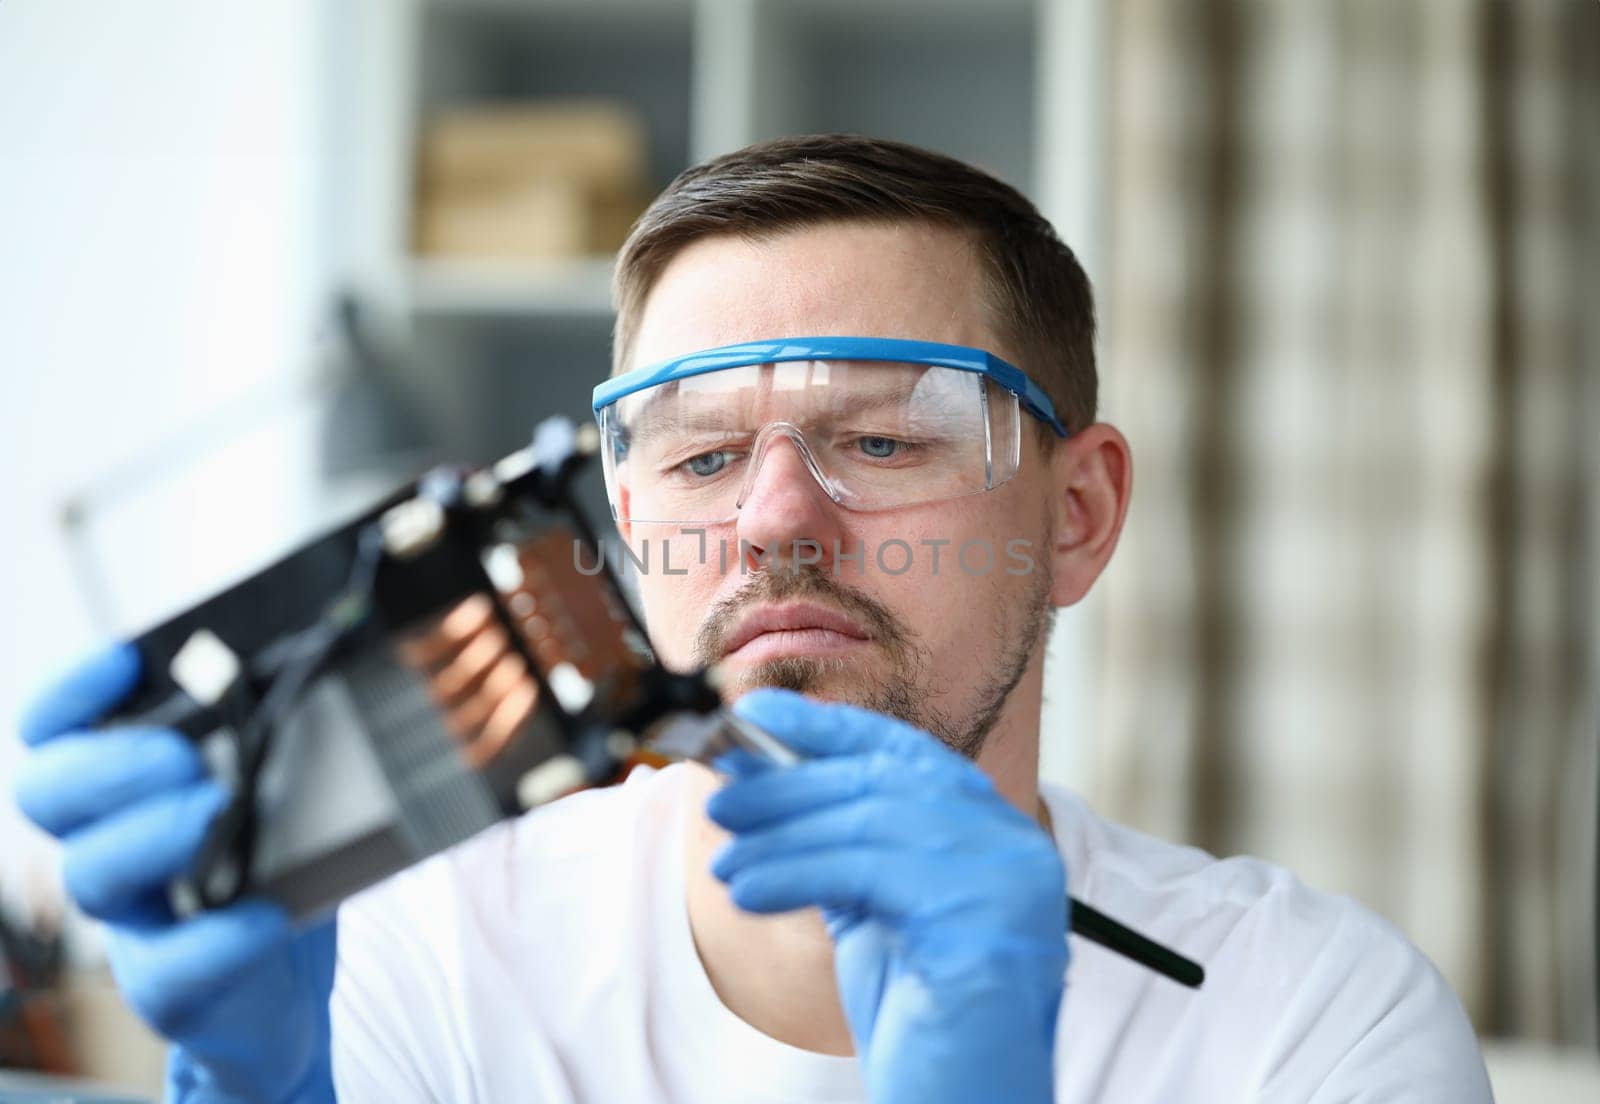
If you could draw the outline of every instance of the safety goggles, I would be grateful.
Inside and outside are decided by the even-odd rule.
[[[810,337],[728,345],[676,358],[608,379],[594,390],[593,406],[601,432],[604,473],[614,518],[631,523],[717,524],[734,520],[750,493],[768,450],[785,441],[793,445],[810,473],[832,500],[851,511],[880,511],[983,493],[1013,478],[1020,462],[1021,411],[1041,420],[1062,438],[1068,435],[1048,396],[1020,369],[981,349],[919,341],[855,337]]]

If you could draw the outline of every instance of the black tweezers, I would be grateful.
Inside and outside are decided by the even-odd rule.
[[[1069,896],[1068,930],[1190,988],[1198,988],[1203,984],[1205,973],[1201,965],[1143,936],[1089,905]],[[779,765],[791,765],[800,761],[800,757],[774,737],[727,709],[719,711],[724,734],[737,744]]]

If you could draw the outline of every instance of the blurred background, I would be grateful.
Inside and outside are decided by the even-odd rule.
[[[0,709],[11,718],[46,678],[106,636],[131,633],[268,561],[438,459],[489,460],[517,447],[543,414],[586,416],[588,391],[608,370],[610,256],[648,199],[689,163],[780,133],[847,130],[918,142],[980,164],[1031,195],[1082,257],[1100,293],[1103,413],[1132,440],[1137,486],[1124,544],[1091,599],[1062,617],[1052,643],[1043,768],[1115,819],[1223,854],[1256,853],[1383,912],[1435,959],[1474,1016],[1502,1101],[1600,1100],[1595,981],[1600,633],[1600,7],[1594,0],[1234,0],[273,0],[269,2],[3,0],[0,9],[0,494],[7,538],[0,592]],[[160,1048],[122,1009],[104,974],[95,931],[62,903],[55,851],[6,798],[0,802],[0,1069],[67,1072],[149,1095],[159,1086]],[[16,770],[20,745],[0,738],[0,776]]]

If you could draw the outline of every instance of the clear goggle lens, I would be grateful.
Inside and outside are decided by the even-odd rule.
[[[1020,415],[1018,397],[974,371],[912,363],[809,360],[733,367],[677,379],[627,395],[600,411],[605,475],[613,512],[618,521],[717,524],[735,518],[767,453],[775,445],[792,442],[822,489],[838,504],[856,511],[877,511],[977,494],[1013,478],[1020,456]]]

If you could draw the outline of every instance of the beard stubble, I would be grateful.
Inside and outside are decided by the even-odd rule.
[[[1050,603],[1051,580],[1047,559],[1045,570],[1030,571],[1031,583],[1016,609],[998,608],[988,628],[997,650],[997,659],[980,684],[973,705],[956,713],[941,703],[950,689],[931,684],[931,653],[881,601],[847,587],[813,564],[755,571],[736,593],[714,604],[697,632],[693,652],[696,663],[708,666],[724,657],[728,635],[746,609],[753,605],[806,597],[830,605],[853,617],[871,642],[883,648],[890,661],[888,674],[870,685],[854,684],[850,703],[894,717],[925,730],[962,755],[976,760],[999,719],[1008,699],[1024,675],[1039,640],[1053,623],[1055,610]],[[740,693],[758,687],[774,687],[802,693],[816,693],[831,679],[850,673],[852,662],[842,657],[784,656],[751,667],[739,675],[734,688]]]

